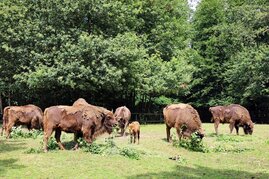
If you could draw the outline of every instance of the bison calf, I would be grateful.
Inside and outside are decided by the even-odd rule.
[[[129,125],[129,130],[131,141],[131,143],[135,143],[136,141],[136,137],[139,145],[140,133],[140,126],[139,122],[135,121],[133,122],[130,124]]]

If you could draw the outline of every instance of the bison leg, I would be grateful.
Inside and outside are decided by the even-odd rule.
[[[218,135],[218,128],[220,121],[216,120],[218,121],[215,121],[214,126],[216,134]]]
[[[53,131],[54,130],[50,129],[48,130],[44,130],[44,152],[48,152],[48,141]]]
[[[139,145],[140,134],[140,130],[138,130],[137,135],[138,139],[138,143]]]
[[[11,122],[9,123],[8,124],[6,130],[6,138],[10,138],[10,133],[12,128],[15,124],[15,122]]]
[[[5,130],[4,123],[2,126],[1,133],[1,135],[2,137]]]
[[[130,142],[132,145],[133,141],[133,133],[131,131],[130,136]]]
[[[166,126],[166,130],[167,136],[167,142],[170,142],[170,132],[171,126],[170,128],[167,124]]]
[[[179,139],[180,141],[182,137],[182,134],[180,128],[181,127],[177,127],[176,129]]]
[[[92,143],[93,140],[94,130],[90,129],[86,129],[84,128],[83,132],[82,130],[83,134],[84,140],[89,143]]]
[[[61,150],[65,150],[64,146],[63,145],[60,140],[61,132],[61,130],[60,129],[56,129],[55,132],[55,137],[59,147],[60,147]]]
[[[77,150],[79,146],[78,141],[77,142],[78,138],[82,137],[82,134],[78,132],[74,134],[74,138],[75,146],[71,149],[76,150]]]
[[[137,133],[135,131],[134,134],[134,142],[133,142],[135,145],[136,141]]]
[[[237,124],[236,123],[235,127],[237,135],[239,135],[239,125]]]
[[[122,135],[124,135],[125,137],[126,133],[125,132],[128,126],[128,122],[125,122],[125,124]]]
[[[230,127],[230,133],[231,135],[234,128],[234,122],[230,122],[229,129]]]

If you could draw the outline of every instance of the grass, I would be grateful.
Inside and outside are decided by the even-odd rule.
[[[6,140],[4,137],[0,136],[0,178],[126,178],[130,179],[143,178],[229,178],[269,178],[269,125],[255,125],[254,132],[252,136],[243,135],[242,129],[239,130],[240,135],[228,134],[229,129],[227,124],[221,125],[219,128],[221,135],[217,136],[214,133],[214,129],[213,124],[203,124],[206,131],[206,136],[203,140],[203,145],[210,151],[206,153],[192,151],[187,148],[173,146],[173,144],[165,141],[166,135],[164,123],[156,125],[141,125],[141,136],[139,145],[129,143],[129,136],[123,137],[117,137],[113,140],[117,146],[121,148],[123,155],[119,155],[110,154],[104,155],[88,153],[81,149],[75,151],[71,150],[73,135],[71,134],[62,133],[62,141],[66,144],[71,146],[66,151],[56,150],[52,150],[47,153],[31,151],[32,150],[40,148],[42,139],[39,135],[36,139],[30,138],[15,138]],[[133,151],[139,151],[140,155],[138,160],[134,160],[125,156],[124,155],[133,155]],[[103,135],[98,138],[96,143],[101,144],[107,140],[108,135]],[[172,133],[176,133],[173,128]],[[177,158],[174,160],[170,159]]]

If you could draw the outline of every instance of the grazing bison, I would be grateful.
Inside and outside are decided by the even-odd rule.
[[[136,141],[136,137],[138,140],[137,139],[139,145],[140,133],[140,126],[139,122],[135,121],[130,124],[129,125],[129,130],[131,141],[131,143],[135,143]]]
[[[236,104],[232,104],[227,106],[224,112],[224,115],[225,119],[229,121],[230,125],[229,124],[230,129],[230,133],[232,133],[234,127],[235,127],[237,135],[239,134],[239,127],[243,127],[244,133],[246,134],[250,134],[250,136],[253,132],[254,124],[251,119],[250,115],[247,109],[240,105]]]
[[[114,117],[112,112],[106,109],[101,107],[95,106],[89,104],[84,100],[87,103],[83,104],[71,106],[53,106],[45,109],[44,116],[44,149],[45,153],[48,149],[47,147],[48,141],[53,131],[55,131],[55,137],[60,149],[64,150],[65,149],[63,145],[60,140],[61,132],[64,131],[68,133],[74,133],[75,135],[74,141],[76,142],[74,149],[78,148],[77,137],[82,136],[90,144],[97,136],[107,132],[110,134],[112,131],[113,127],[117,122]]]
[[[115,112],[114,115],[114,116],[118,122],[119,127],[121,130],[120,135],[121,133],[121,136],[125,135],[125,131],[128,125],[129,121],[131,117],[131,113],[129,109],[125,106],[121,106],[123,107],[118,107]]]
[[[214,121],[214,125],[216,134],[218,135],[218,127],[220,123],[229,123],[229,120],[228,119],[224,117],[224,112],[226,108],[225,106],[216,106],[214,107],[210,107],[209,110],[211,112],[212,116],[212,121]]]
[[[198,112],[190,105],[181,103],[179,104],[174,104],[166,106],[163,110],[164,119],[166,126],[167,137],[167,141],[170,141],[170,128],[175,127],[179,138],[180,140],[182,136],[185,137],[190,137],[192,133],[196,132],[196,130],[200,138],[204,138],[204,132],[202,128],[201,127],[201,121]]]
[[[5,132],[6,130],[6,137],[9,138],[11,130],[14,125],[26,125],[28,129],[28,130],[33,129],[38,129],[42,128],[43,124],[43,113],[41,109],[35,105],[29,104],[30,105],[20,106],[9,106],[5,108],[4,109],[3,119],[2,134],[4,130]]]

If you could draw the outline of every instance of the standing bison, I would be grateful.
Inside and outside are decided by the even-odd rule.
[[[74,148],[78,148],[77,140],[78,136],[82,136],[88,143],[92,143],[92,142],[97,136],[107,132],[110,134],[112,131],[113,127],[117,122],[114,117],[112,112],[104,108],[88,104],[84,99],[80,99],[75,102],[73,106],[53,106],[46,109],[44,113],[44,151],[46,152],[48,149],[47,144],[50,137],[53,131],[55,131],[55,137],[60,149],[64,150],[65,149],[63,145],[60,140],[61,132],[64,131],[68,133],[75,133],[75,139],[76,144]],[[83,103],[80,102],[83,101]]]
[[[217,106],[213,107],[210,107],[209,110],[211,112],[212,116],[212,121],[214,121],[214,126],[216,134],[218,135],[218,127],[220,123],[229,123],[229,119],[224,117],[224,112],[226,108],[225,106]]]
[[[28,130],[33,129],[38,129],[42,128],[43,122],[43,113],[41,109],[35,105],[29,104],[30,105],[20,106],[9,106],[5,108],[4,109],[3,119],[2,134],[4,130],[5,132],[6,130],[6,137],[9,138],[11,130],[14,125],[26,125],[28,129]]]
[[[179,138],[180,140],[182,136],[185,137],[190,137],[192,133],[196,132],[196,130],[200,138],[204,138],[204,132],[202,128],[201,127],[201,123],[202,125],[198,112],[190,105],[181,103],[179,104],[174,104],[166,106],[163,110],[164,119],[166,126],[167,137],[167,141],[170,141],[170,128],[175,127]]]
[[[252,121],[249,113],[247,109],[240,105],[236,104],[230,104],[232,105],[224,106],[220,106],[210,107],[209,110],[212,114],[212,118],[214,121],[214,123],[216,134],[218,134],[218,126],[220,122],[225,123],[229,123],[230,133],[232,133],[234,127],[236,130],[237,136],[239,133],[239,128],[240,126],[243,127],[244,133],[247,134],[252,134],[253,132],[254,125]]]
[[[116,119],[118,122],[118,124],[121,130],[121,136],[125,135],[125,131],[128,125],[129,121],[131,117],[131,113],[129,109],[125,106],[121,106],[123,107],[118,107],[115,112],[114,115]]]
[[[247,109],[240,105],[236,104],[232,104],[227,106],[224,112],[224,115],[225,119],[229,120],[230,126],[229,124],[230,129],[230,133],[232,133],[234,127],[236,130],[237,136],[239,133],[239,127],[243,127],[244,133],[246,134],[250,134],[250,136],[253,132],[254,124],[251,119],[250,115]]]
[[[130,135],[131,143],[135,143],[136,141],[136,137],[138,142],[136,143],[139,144],[140,134],[140,126],[139,122],[135,121],[130,124],[129,125],[129,131]]]

